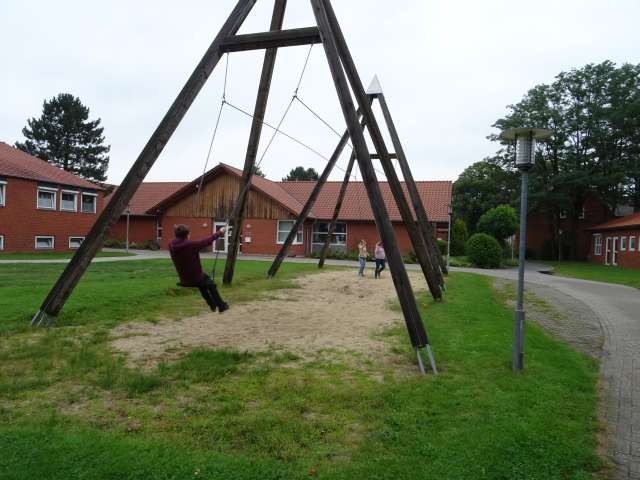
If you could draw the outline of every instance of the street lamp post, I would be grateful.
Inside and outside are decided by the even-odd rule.
[[[453,211],[452,208],[452,204],[448,204],[448,225],[447,248],[447,271],[449,271],[450,267],[451,244],[451,235],[452,219],[452,215]]]
[[[538,128],[517,128],[505,130],[499,135],[502,140],[516,140],[516,156],[515,160],[516,166],[521,171],[521,199],[519,245],[519,257],[517,303],[514,318],[514,334],[512,354],[512,369],[517,372],[522,372],[524,365],[524,324],[525,320],[524,301],[524,282],[526,243],[527,204],[528,186],[528,173],[535,163],[535,140],[547,138],[552,134],[550,130]]]
[[[126,230],[125,249],[128,254],[129,252],[129,236],[130,216],[130,209],[131,208],[127,207],[126,214]]]

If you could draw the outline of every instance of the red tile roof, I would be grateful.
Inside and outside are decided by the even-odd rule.
[[[140,186],[130,201],[129,206],[131,215],[148,215],[147,211],[188,184],[190,182],[143,182]],[[115,190],[105,198],[105,205],[109,202],[115,192]]]
[[[103,190],[103,187],[88,181],[24,152],[5,143],[0,141],[0,175],[6,176],[77,187],[90,189]]]
[[[625,229],[635,227],[640,227],[640,212],[633,214],[614,219],[604,223],[590,227],[588,230],[594,231],[607,230]]]
[[[451,201],[452,181],[417,181],[416,184],[430,220],[444,222],[448,221],[448,205]],[[340,213],[339,218],[345,220],[360,220],[373,221],[374,219],[365,187],[363,182],[350,182],[348,186]],[[324,185],[312,210],[312,217],[320,219],[331,219],[342,182],[338,182],[328,182]],[[297,199],[302,203],[306,201],[315,185],[314,181],[294,182],[278,182],[278,185]],[[401,216],[387,182],[379,182],[380,188],[389,214],[392,221],[401,221]],[[407,201],[411,205],[404,182],[403,187]]]
[[[258,176],[252,176],[252,187],[281,204],[295,215],[300,213],[316,182],[310,181],[275,182]],[[451,200],[452,181],[420,181],[416,183],[430,220],[444,222],[448,221],[448,206]],[[348,187],[339,218],[345,220],[375,221],[363,182],[351,182]],[[331,219],[342,182],[327,182],[323,187],[309,217],[317,219]],[[147,209],[147,213],[163,210],[168,206],[186,196],[195,192],[200,181],[198,178]],[[401,221],[401,217],[387,182],[380,182],[380,186],[390,217],[392,221]],[[209,171],[205,177],[205,182],[212,178],[225,172],[238,176],[242,176],[242,171],[234,167],[221,163]],[[403,184],[407,198],[406,188]]]

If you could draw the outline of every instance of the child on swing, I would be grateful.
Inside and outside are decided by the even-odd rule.
[[[190,230],[188,226],[181,224],[174,227],[175,238],[170,242],[169,247],[171,258],[180,279],[180,285],[186,287],[197,287],[212,311],[216,311],[216,309],[221,313],[229,309],[229,305],[224,302],[219,293],[215,283],[208,275],[203,272],[199,254],[202,249],[210,245],[224,235],[225,231],[224,227],[219,230],[211,236],[200,240],[189,240]]]

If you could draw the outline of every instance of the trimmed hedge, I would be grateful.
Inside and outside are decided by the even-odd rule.
[[[501,263],[502,249],[498,241],[492,236],[482,233],[478,233],[471,236],[467,242],[466,247],[467,258],[475,265],[481,268],[499,268]]]

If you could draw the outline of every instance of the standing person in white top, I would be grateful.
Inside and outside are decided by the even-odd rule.
[[[366,240],[362,239],[361,240],[358,245],[359,265],[358,277],[364,277],[364,272],[366,265],[366,260],[368,255],[366,243]]]
[[[376,245],[374,253],[375,261],[376,265],[375,270],[375,278],[380,278],[381,272],[385,269],[386,259],[386,255],[384,249],[383,244],[380,240]]]

